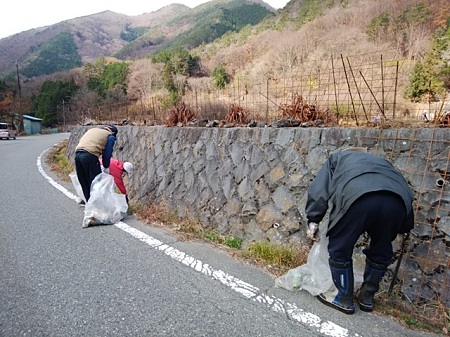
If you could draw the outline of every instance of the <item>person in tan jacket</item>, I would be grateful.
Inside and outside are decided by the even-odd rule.
[[[110,124],[102,127],[95,127],[88,130],[80,139],[75,151],[75,163],[76,173],[84,194],[86,202],[89,201],[91,185],[95,177],[102,172],[99,159],[100,155],[102,157],[102,161],[105,173],[109,173],[109,167],[118,130],[115,125]]]

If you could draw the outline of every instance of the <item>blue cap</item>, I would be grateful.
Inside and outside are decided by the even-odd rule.
[[[116,126],[112,124],[109,124],[104,127],[108,129],[114,134],[115,137],[117,135],[118,131],[117,127]]]

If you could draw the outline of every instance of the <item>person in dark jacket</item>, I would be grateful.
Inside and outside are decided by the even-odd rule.
[[[90,129],[81,137],[77,146],[76,145],[75,160],[76,173],[84,194],[86,202],[90,199],[90,191],[92,182],[96,176],[102,172],[99,160],[99,157],[102,156],[102,161],[105,173],[109,173],[110,160],[112,156],[114,146],[118,130],[116,126],[111,124],[101,127],[95,127]]]
[[[398,234],[410,232],[414,225],[414,216],[412,204],[414,196],[404,177],[386,160],[371,154],[358,151],[344,150],[331,154],[320,170],[309,188],[305,210],[308,221],[308,236],[315,239],[319,222],[325,217],[329,203],[331,207],[327,231],[329,260],[331,275],[336,288],[334,292],[322,293],[317,297],[321,302],[347,314],[353,314],[355,310],[353,299],[354,281],[352,259],[353,249],[360,235],[367,231],[370,238],[369,246],[362,251],[366,256],[363,285],[355,294],[361,310],[369,312],[373,310],[373,301],[375,293],[379,290],[379,284],[393,256],[392,242]]]

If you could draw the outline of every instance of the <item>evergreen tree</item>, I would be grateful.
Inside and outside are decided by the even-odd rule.
[[[229,78],[224,67],[220,65],[213,70],[212,75],[213,82],[215,87],[219,89],[223,89],[229,82]]]
[[[23,75],[29,77],[50,74],[60,71],[66,71],[81,66],[82,62],[77,50],[77,48],[72,36],[69,32],[63,32],[48,42],[48,44],[43,47],[36,59],[32,61],[29,65],[22,70]]]
[[[73,92],[77,91],[77,87],[73,81],[64,82],[60,81],[54,81],[47,80],[43,84],[38,95],[33,98],[32,109],[32,114],[37,117],[43,119],[42,124],[47,127],[54,127],[58,125],[58,111],[61,106],[62,102],[68,103]]]
[[[83,72],[87,79],[87,85],[88,89],[97,92],[98,95],[104,98],[107,96],[108,92],[118,91],[125,94],[127,93],[127,78],[129,70],[129,65],[125,62],[115,62],[107,64],[105,58],[100,58],[93,64],[88,62],[84,67]]]
[[[418,61],[410,77],[410,83],[405,92],[406,97],[414,101],[426,100],[432,100],[436,99],[436,96],[445,94],[446,90],[450,90],[450,55],[450,28],[447,24],[447,29],[441,29],[437,31],[432,40],[432,44],[430,49],[425,56],[423,62]]]

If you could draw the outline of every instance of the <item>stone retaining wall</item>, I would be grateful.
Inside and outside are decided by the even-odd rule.
[[[306,192],[315,175],[331,152],[350,146],[364,146],[370,152],[387,158],[404,174],[416,195],[416,224],[413,247],[417,251],[427,250],[427,260],[414,259],[413,265],[430,275],[443,268],[447,270],[450,218],[449,167],[450,129],[441,128],[404,129],[316,128],[181,128],[120,126],[114,154],[117,158],[132,162],[135,166],[135,173],[131,178],[128,185],[130,200],[141,203],[164,202],[181,216],[186,215],[198,220],[204,227],[243,238],[246,242],[266,240],[283,244],[305,242],[305,223],[304,208],[306,200]],[[73,129],[69,142],[68,157],[73,160],[75,145],[87,127]],[[435,250],[436,260],[430,257],[430,252]],[[436,182],[445,182],[439,188]]]

